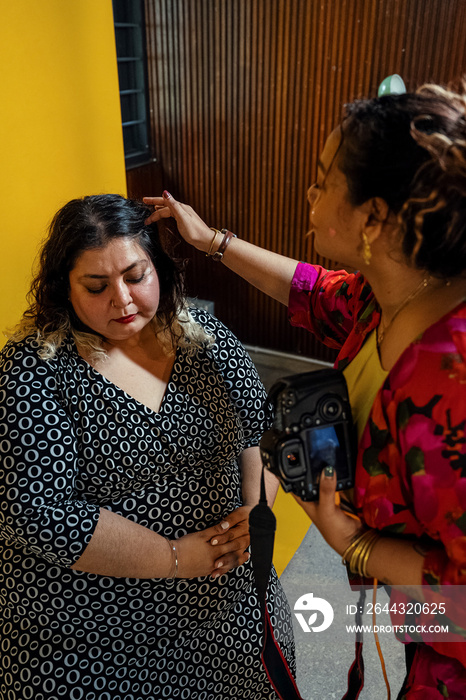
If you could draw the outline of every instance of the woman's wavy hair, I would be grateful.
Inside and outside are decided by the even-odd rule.
[[[403,253],[414,266],[440,278],[447,278],[464,274],[466,267],[466,85],[463,79],[456,90],[428,84],[419,88],[416,93],[384,96],[369,100],[358,100],[345,106],[345,117],[342,123],[342,139],[337,156],[337,165],[346,176],[351,204],[357,206],[373,197],[381,197],[398,217],[401,231]]]
[[[157,224],[146,225],[145,221],[151,211],[141,203],[116,194],[101,194],[71,200],[56,213],[49,227],[49,232],[40,252],[38,271],[32,282],[28,297],[29,305],[13,337],[22,337],[35,331],[40,347],[40,354],[45,359],[52,358],[67,334],[71,332],[79,348],[83,350],[94,360],[102,359],[107,355],[102,347],[102,338],[83,325],[77,317],[69,300],[69,275],[83,251],[105,247],[112,239],[123,238],[133,240],[145,251],[156,269],[160,287],[160,299],[153,325],[168,352],[173,352],[176,345],[185,340],[196,345],[205,341],[207,337],[193,320],[186,308],[183,265],[169,254],[161,242]]]

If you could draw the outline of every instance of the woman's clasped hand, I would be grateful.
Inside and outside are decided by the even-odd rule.
[[[215,578],[248,561],[251,556],[247,550],[249,546],[249,526],[248,517],[251,507],[243,506],[228,514],[222,522],[203,531],[187,534],[176,540],[177,555],[179,563],[177,575],[181,578],[191,578],[210,575]]]

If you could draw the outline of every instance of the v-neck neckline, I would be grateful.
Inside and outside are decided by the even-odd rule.
[[[120,386],[115,382],[104,375],[84,358],[80,354],[76,347],[76,352],[79,359],[89,371],[98,376],[101,382],[110,386],[121,392],[130,400],[140,407],[146,416],[150,414],[154,417],[160,417],[163,412],[163,409],[166,402],[168,389],[175,373],[175,368],[180,359],[180,348],[177,347],[170,373],[163,394],[158,410],[154,410],[154,409],[138,399]]]

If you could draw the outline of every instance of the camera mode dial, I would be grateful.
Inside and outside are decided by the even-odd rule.
[[[339,418],[342,414],[343,408],[341,401],[338,397],[334,396],[330,397],[326,397],[319,406],[319,410],[320,414],[324,420],[329,421],[333,421]]]

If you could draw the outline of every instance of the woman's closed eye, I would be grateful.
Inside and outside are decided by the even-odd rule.
[[[136,284],[142,282],[145,277],[145,273],[142,274],[142,275],[136,278],[128,278],[124,281],[128,284]],[[91,288],[87,287],[87,291],[92,294],[99,294],[103,292],[106,288],[107,286],[106,284],[97,288]]]
[[[128,278],[127,277],[126,282],[132,284],[136,284],[142,281],[145,277],[145,273],[142,274],[142,275],[136,278]]]

